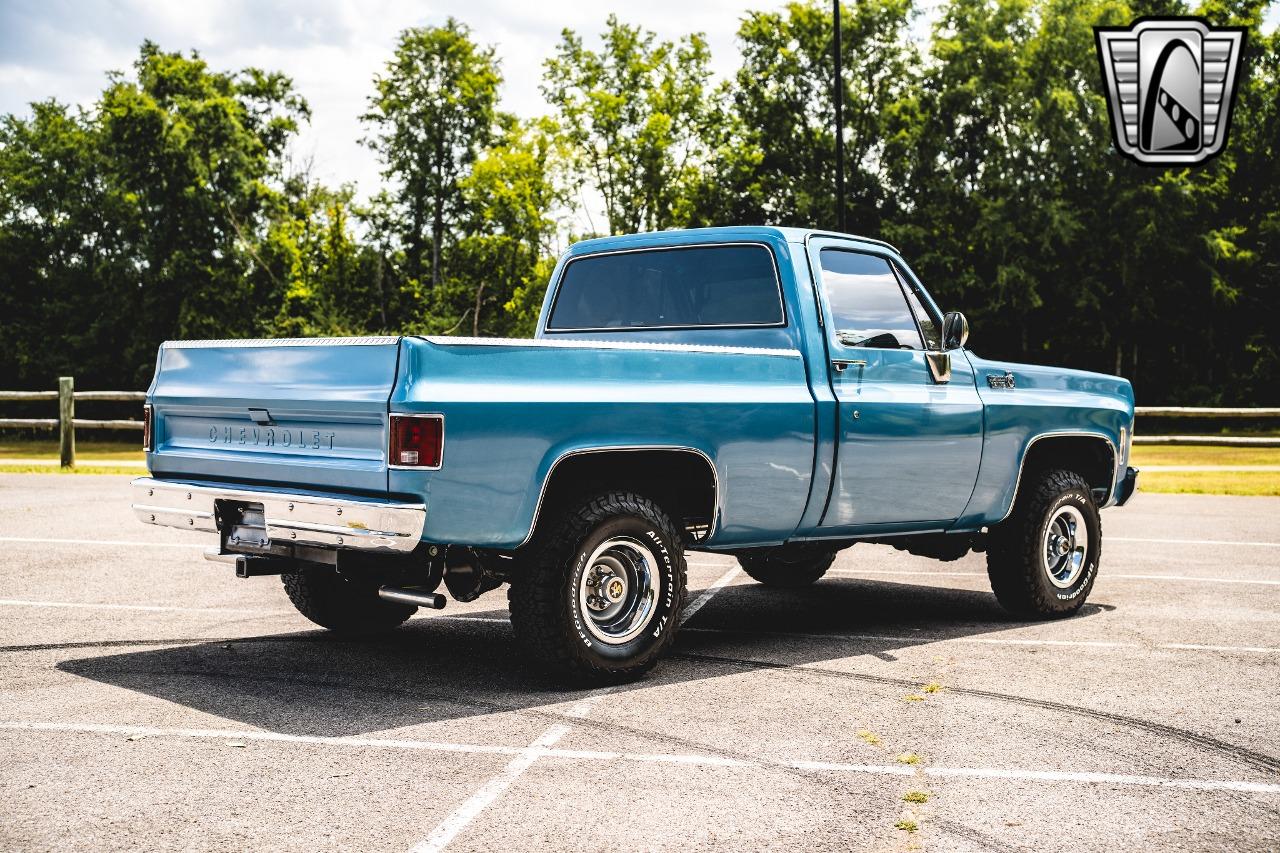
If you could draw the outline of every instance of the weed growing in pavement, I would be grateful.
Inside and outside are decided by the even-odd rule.
[[[936,693],[942,691],[942,686],[936,682],[930,682],[922,688],[923,692],[930,694]]]
[[[912,765],[916,765],[920,763],[921,759],[916,753],[908,751],[902,753],[897,756],[896,760],[900,763]]]
[[[880,737],[870,730],[864,729],[860,729],[857,733],[858,737],[868,744],[874,746],[879,746],[882,742]]]
[[[915,702],[919,702],[924,700],[924,696],[917,694],[910,694],[904,697],[904,701]]]
[[[913,833],[917,831],[919,827],[917,822],[912,819],[904,818],[899,820],[895,824],[895,828],[911,833]]]
[[[902,798],[905,802],[922,804],[927,802],[930,797],[929,793],[922,791],[915,791],[913,790],[906,793]]]

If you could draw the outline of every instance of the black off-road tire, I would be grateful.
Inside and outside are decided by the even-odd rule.
[[[989,533],[987,564],[991,587],[1001,605],[1013,615],[1030,619],[1060,618],[1076,613],[1085,602],[1095,582],[1101,555],[1101,526],[1098,508],[1093,499],[1089,485],[1079,473],[1066,470],[1050,470],[1041,472],[1027,472],[1011,516]],[[1066,505],[1075,506],[1084,520],[1089,539],[1082,568],[1070,587],[1060,588],[1051,583],[1044,562],[1046,528]]]
[[[535,535],[508,590],[510,617],[519,644],[540,666],[577,681],[615,683],[636,678],[653,667],[673,640],[685,600],[686,569],[681,532],[653,501],[633,493],[616,491],[581,500],[562,508],[558,516]],[[591,617],[582,612],[578,587],[594,549],[616,537],[628,537],[646,544],[657,563],[655,604],[639,635],[619,645],[608,644],[593,636],[584,622]]]
[[[744,571],[756,581],[767,586],[781,588],[798,588],[810,585],[822,578],[833,563],[838,551],[831,549],[807,546],[784,546],[776,548],[761,549],[738,554],[737,559]]]
[[[416,612],[416,606],[387,601],[378,597],[376,584],[358,582],[342,576],[331,566],[301,563],[298,570],[281,576],[288,597],[300,613],[316,624],[336,632],[355,635],[378,633],[396,628]]]

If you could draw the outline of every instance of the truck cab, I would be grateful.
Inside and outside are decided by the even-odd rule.
[[[776,587],[815,583],[844,547],[875,541],[941,560],[985,550],[996,597],[1013,612],[1037,618],[1074,614],[1094,584],[1100,550],[1099,509],[1128,501],[1137,476],[1127,465],[1133,422],[1133,388],[1119,376],[985,360],[966,348],[969,329],[962,313],[943,313],[898,251],[877,239],[799,229],[734,227],[629,235],[578,242],[560,259],[549,283],[535,338],[527,340],[410,336],[329,340],[167,342],[148,396],[148,477],[136,482],[141,520],[218,533],[213,557],[235,563],[240,575],[281,574],[293,603],[315,622],[340,630],[399,624],[416,606],[443,606],[440,584],[463,601],[508,582],[513,624],[537,659],[559,669],[601,678],[636,674],[652,666],[675,632],[684,596],[684,551],[697,548],[734,554],[751,577]]]

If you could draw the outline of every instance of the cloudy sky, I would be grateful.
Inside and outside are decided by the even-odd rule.
[[[727,76],[738,65],[734,34],[746,9],[779,8],[783,0],[644,0],[640,2],[549,0],[284,0],[269,2],[246,0],[79,0],[0,0],[0,113],[26,113],[28,102],[51,97],[70,103],[90,103],[104,86],[107,69],[126,70],[146,37],[168,50],[197,50],[217,69],[237,69],[251,65],[286,72],[310,103],[314,115],[292,152],[298,160],[312,158],[315,177],[331,184],[355,181],[362,196],[370,194],[379,184],[378,167],[370,152],[358,143],[362,130],[357,118],[364,109],[372,78],[391,54],[398,31],[410,26],[441,23],[451,15],[469,24],[479,42],[496,45],[505,78],[502,94],[504,108],[527,117],[546,111],[538,91],[542,60],[552,53],[564,26],[585,34],[597,34],[609,12],[671,39],[690,31],[702,31],[709,39],[716,75]],[[1280,12],[1279,3],[1269,13],[1273,27]]]
[[[236,69],[253,65],[289,74],[312,107],[312,122],[295,145],[295,157],[313,157],[315,176],[331,184],[354,180],[364,196],[380,182],[376,160],[358,141],[363,131],[357,117],[364,110],[372,79],[392,53],[397,34],[406,27],[441,23],[451,15],[471,26],[478,42],[496,45],[505,79],[502,95],[504,109],[529,117],[546,111],[538,89],[542,60],[553,52],[563,26],[585,34],[597,34],[611,10],[626,22],[643,25],[667,39],[695,30],[707,34],[717,74],[730,74],[738,61],[733,37],[744,10],[782,6],[781,0],[646,0],[642,3],[553,0],[290,0],[268,3],[249,0],[121,0],[112,3],[65,0],[0,0],[0,113],[27,113],[27,103],[52,96],[69,103],[91,102],[104,86],[106,69],[127,69],[145,37],[170,50],[195,48],[217,69]]]

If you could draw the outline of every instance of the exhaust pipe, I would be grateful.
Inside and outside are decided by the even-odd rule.
[[[391,601],[439,610],[444,608],[446,603],[445,596],[441,594],[417,589],[383,585],[378,590],[378,596],[383,599]]]

